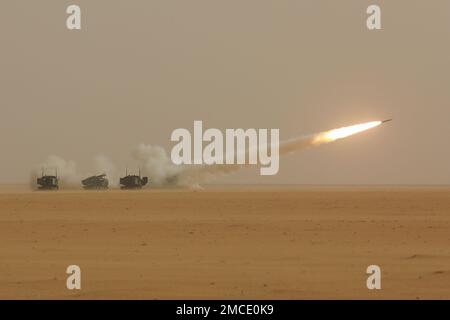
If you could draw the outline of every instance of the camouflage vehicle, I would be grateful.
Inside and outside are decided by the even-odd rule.
[[[59,180],[57,174],[57,170],[55,170],[55,175],[44,175],[44,170],[42,170],[42,174],[40,178],[37,178],[38,189],[43,190],[58,190],[59,188]]]
[[[81,181],[82,184],[84,189],[92,190],[93,189],[108,189],[109,182],[107,178],[106,179],[106,174],[102,174],[100,175],[92,176],[85,179]]]
[[[120,178],[120,181],[121,189],[140,189],[147,184],[149,178],[145,177],[141,177],[140,171],[139,170],[139,175],[128,175],[128,172],[126,172],[126,176],[122,178]]]

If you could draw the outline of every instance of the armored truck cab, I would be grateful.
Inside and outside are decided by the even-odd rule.
[[[42,172],[42,176],[39,178],[37,178],[38,189],[43,190],[58,190],[59,188],[59,180],[57,176],[57,172],[55,175],[44,175],[44,172]]]
[[[120,177],[120,181],[121,189],[140,189],[148,183],[148,178],[146,177],[141,177],[140,172],[139,175],[128,175],[128,172],[125,177],[121,178]]]

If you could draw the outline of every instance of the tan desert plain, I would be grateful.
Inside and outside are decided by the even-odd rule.
[[[182,190],[158,190],[89,192],[84,191],[33,192],[21,187],[5,186],[0,190],[0,249],[2,260],[0,267],[0,297],[4,299],[105,299],[271,299],[350,298],[389,299],[396,298],[419,299],[450,299],[450,200],[448,187],[382,187],[209,186],[202,191]],[[73,264],[81,267],[81,290],[66,289],[66,267]],[[368,290],[366,268],[373,263],[381,267],[381,290]]]

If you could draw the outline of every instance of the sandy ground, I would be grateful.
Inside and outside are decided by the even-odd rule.
[[[20,187],[2,186],[0,192],[0,298],[15,299],[83,298],[144,299],[254,299],[367,298],[450,299],[450,187],[444,187],[344,187],[324,188],[314,187],[210,187],[203,191],[175,190],[159,190],[88,192],[82,191],[32,192]],[[72,264],[80,265],[82,272],[82,288],[79,292],[66,289],[66,267]],[[382,289],[369,291],[366,287],[366,268],[373,263],[382,268]]]

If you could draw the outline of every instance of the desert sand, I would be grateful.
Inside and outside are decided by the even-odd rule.
[[[303,187],[289,186],[269,187],[247,186],[207,187],[202,191],[183,190],[97,191],[62,191],[53,192],[31,191],[19,186],[2,186],[0,192],[0,298],[5,299],[306,299],[391,299],[395,298],[418,299],[450,299],[450,187]],[[366,289],[366,267],[373,264],[380,265],[382,273],[382,290]],[[66,287],[66,267],[73,264],[80,265],[82,289],[70,291]]]

